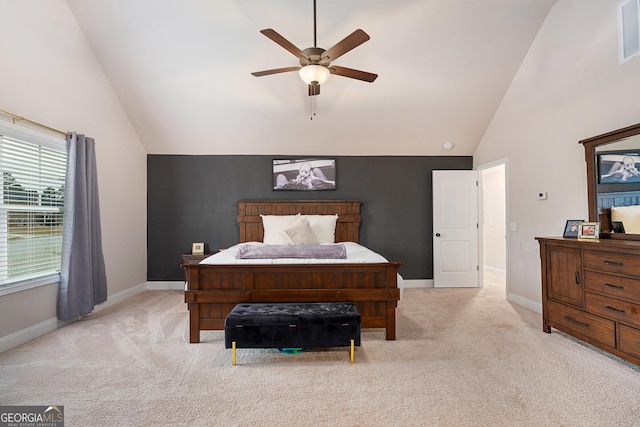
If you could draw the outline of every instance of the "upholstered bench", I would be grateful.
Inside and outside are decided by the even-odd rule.
[[[232,365],[236,366],[236,348],[301,348],[350,346],[350,363],[354,361],[354,345],[360,346],[360,314],[353,303],[341,302],[329,302],[325,303],[241,303],[235,306],[225,320],[225,348],[232,348]]]

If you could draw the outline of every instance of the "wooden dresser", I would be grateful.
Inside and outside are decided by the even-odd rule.
[[[640,366],[640,241],[630,241],[603,239],[596,241],[583,241],[575,239],[551,238],[536,238],[540,243],[542,276],[543,331],[549,333],[552,327],[557,329]]]

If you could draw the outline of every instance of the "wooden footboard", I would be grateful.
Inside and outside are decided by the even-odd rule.
[[[396,262],[371,264],[342,264],[240,265],[182,265],[187,275],[187,288],[185,292],[185,301],[188,305],[189,315],[190,343],[199,343],[201,330],[223,330],[225,318],[236,304],[243,302],[354,302],[361,315],[361,324],[363,328],[386,328],[386,339],[394,341],[396,336],[395,325],[396,309],[400,294],[397,284],[398,268],[403,264]]]

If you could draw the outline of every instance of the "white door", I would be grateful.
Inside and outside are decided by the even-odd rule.
[[[478,287],[479,282],[478,245],[478,198],[477,171],[433,171],[433,251],[434,287]]]

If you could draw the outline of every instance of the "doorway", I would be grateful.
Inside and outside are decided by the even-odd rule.
[[[433,184],[433,249],[434,287],[479,287],[479,223],[478,172],[474,170],[438,170],[432,172]]]
[[[508,165],[507,160],[503,159],[477,168],[479,175],[479,190],[480,218],[481,223],[480,232],[481,247],[480,252],[480,280],[481,286],[496,288],[508,295],[508,244],[507,183]]]

